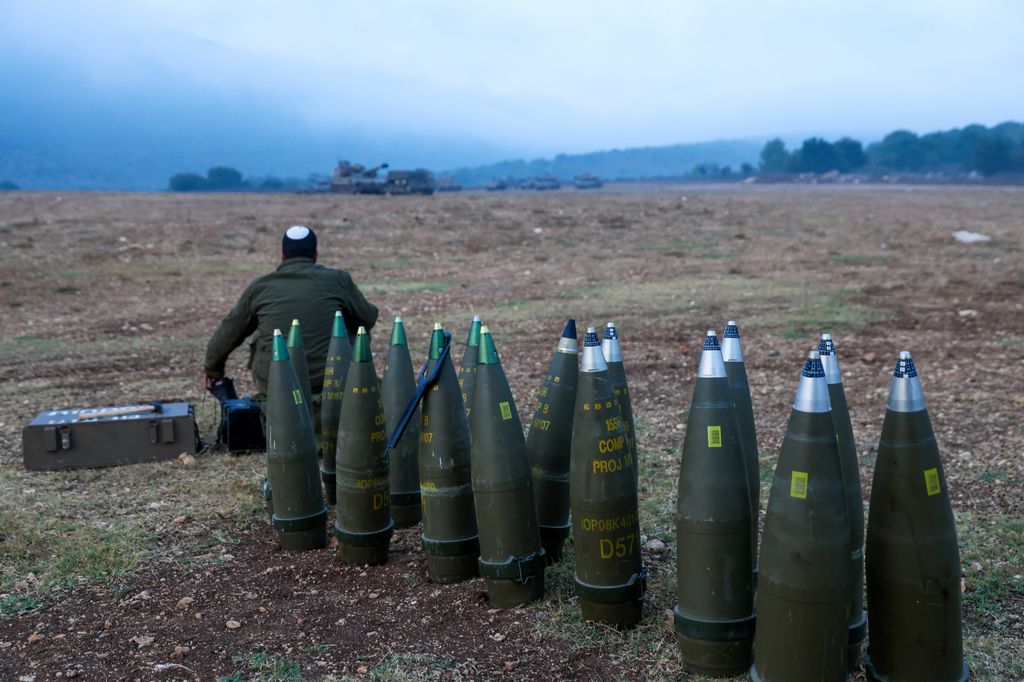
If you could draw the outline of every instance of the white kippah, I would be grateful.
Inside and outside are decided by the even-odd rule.
[[[296,225],[289,228],[286,232],[286,238],[294,240],[301,240],[306,238],[311,233],[308,227],[300,225]]]

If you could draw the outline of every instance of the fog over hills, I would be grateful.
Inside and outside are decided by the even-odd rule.
[[[781,3],[677,3],[643,0],[627,4],[523,0],[517,3],[345,3],[317,0],[296,4],[257,0],[242,6],[198,0],[100,0],[78,3],[57,0],[0,0],[0,182],[10,180],[25,188],[164,189],[173,174],[231,165],[249,177],[308,178],[311,173],[328,174],[339,159],[404,168],[454,169],[467,182],[486,177],[591,171],[610,178],[679,175],[699,164],[737,165],[755,161],[758,142],[779,134],[790,146],[811,135],[833,139],[848,135],[868,143],[901,126],[920,133],[975,122],[991,125],[1020,115],[1024,92],[1014,78],[1024,50],[1024,11],[1012,0],[981,0],[984,9],[957,8],[924,0],[824,5],[808,0]]]

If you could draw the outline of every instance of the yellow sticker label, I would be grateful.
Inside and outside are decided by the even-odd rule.
[[[809,476],[807,472],[793,470],[791,478],[791,488],[790,493],[791,497],[801,499],[806,499],[808,491],[808,482]]]
[[[941,485],[937,468],[926,469],[923,472],[927,494],[929,496],[938,495],[941,491]]]
[[[715,426],[707,426],[707,439],[709,448],[722,448],[722,442],[721,427],[717,425]]]
[[[509,402],[500,402],[499,405],[500,410],[503,420],[510,420],[512,417],[512,412],[510,407]]]

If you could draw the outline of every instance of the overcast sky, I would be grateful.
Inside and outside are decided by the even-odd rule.
[[[213,0],[0,0],[0,58],[39,69],[38,87],[55,90],[68,85],[114,101],[181,92],[188,101],[237,102],[315,131],[357,130],[366,135],[466,136],[485,144],[539,154],[777,134],[874,135],[899,127],[921,131],[1024,118],[1024,3],[1019,0],[923,0],[875,1],[777,0],[601,1],[405,2],[328,0],[217,2]]]

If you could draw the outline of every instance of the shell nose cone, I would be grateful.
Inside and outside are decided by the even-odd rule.
[[[916,367],[909,351],[900,351],[894,373],[893,377],[900,378],[906,377],[911,378],[919,376]]]
[[[813,350],[808,353],[800,378],[793,406],[794,410],[811,413],[830,412],[831,408],[825,374],[819,351]]]
[[[700,358],[698,373],[698,378],[724,378],[727,376],[721,351],[716,332],[713,330],[709,330],[706,335]]]
[[[894,412],[917,412],[925,410],[926,406],[920,379],[915,365],[908,351],[900,351],[893,375],[887,405],[888,409]]]
[[[605,326],[601,345],[606,363],[615,362],[622,362],[621,347],[615,324],[609,321]]]
[[[557,345],[557,351],[565,353],[578,353],[577,334],[575,320],[570,318],[567,322]]]
[[[582,355],[580,372],[597,372],[607,370],[607,364],[602,350],[602,346],[601,342],[598,338],[596,331],[593,327],[589,327],[584,338],[584,347]]]
[[[841,384],[842,380],[838,360],[836,348],[831,333],[821,333],[819,343],[818,350],[825,373],[827,384]]]
[[[743,362],[743,355],[738,328],[734,320],[729,320],[724,330],[722,340],[721,347],[724,361],[729,362]]]

